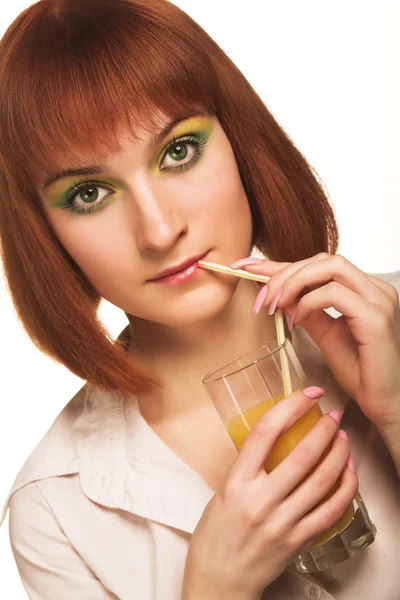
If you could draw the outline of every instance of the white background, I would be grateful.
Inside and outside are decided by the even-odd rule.
[[[228,2],[182,0],[174,2],[198,22],[236,63],[272,112],[317,171],[327,187],[337,216],[341,238],[339,252],[367,272],[390,272],[400,269],[400,222],[398,171],[400,128],[399,110],[400,46],[399,38],[400,4],[395,0],[342,0],[338,1],[298,0]],[[0,503],[4,502],[18,470],[64,406],[83,383],[63,367],[39,353],[18,324],[4,281],[0,276],[0,333],[1,387],[0,454],[1,458]],[[0,596],[12,600],[26,599],[9,546],[7,518],[0,532]],[[101,316],[112,334],[117,335],[127,322],[123,312],[104,301],[101,308]],[[32,2],[15,0],[0,5],[0,37],[19,13]]]

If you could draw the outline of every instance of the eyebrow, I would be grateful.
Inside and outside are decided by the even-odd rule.
[[[47,177],[44,182],[42,188],[43,191],[47,189],[52,184],[61,179],[73,176],[88,175],[97,175],[102,173],[108,169],[107,165],[101,164],[99,165],[94,165],[78,168],[69,168],[56,173],[54,173]],[[150,142],[150,147],[153,149],[181,122],[195,116],[206,116],[204,112],[200,112],[195,114],[193,113],[188,114],[179,117],[170,122],[160,130],[157,134],[152,136]]]

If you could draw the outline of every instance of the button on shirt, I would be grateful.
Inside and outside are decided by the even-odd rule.
[[[105,392],[87,382],[61,412],[19,472],[3,509],[0,525],[9,506],[10,542],[23,585],[31,600],[61,600],[75,598],[90,600],[116,599],[123,600],[180,600],[188,545],[192,534],[207,504],[214,493],[200,476],[172,451],[152,429],[140,413],[138,401],[133,397],[125,403],[117,393]],[[378,531],[375,542],[355,557],[322,572],[307,574],[286,571],[266,589],[264,597],[273,600],[400,600],[398,558],[400,554],[400,483],[390,456],[376,429],[364,416],[354,401],[350,399],[341,422],[349,436],[360,482],[360,492]],[[298,327],[295,349],[301,360],[301,348],[310,342]],[[327,372],[314,384],[325,385],[331,374]],[[314,346],[315,362],[320,353]]]

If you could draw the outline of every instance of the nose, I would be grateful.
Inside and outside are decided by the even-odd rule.
[[[173,248],[179,239],[186,234],[188,227],[184,214],[183,207],[179,206],[179,201],[168,190],[162,189],[153,189],[147,184],[135,189],[135,194],[136,198],[135,207],[136,234],[138,247],[142,252],[148,251],[165,252]]]

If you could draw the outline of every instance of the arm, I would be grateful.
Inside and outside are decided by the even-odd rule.
[[[390,426],[384,427],[377,426],[378,430],[384,441],[393,459],[399,478],[400,480],[400,415],[399,418],[394,424]],[[399,407],[400,405],[400,398],[399,400]]]
[[[189,583],[185,572],[184,581],[182,591],[181,600],[203,600],[207,597],[207,600],[262,600],[262,597],[258,595],[257,596],[238,593],[238,595],[234,595],[230,593],[223,597],[215,590],[210,590],[207,583],[198,581],[192,581]]]
[[[95,600],[109,600],[117,598],[105,588],[71,544],[60,527],[49,505],[34,482],[22,488],[15,493],[10,502],[9,525],[10,544],[24,588],[31,600],[69,600],[73,598],[89,598]]]
[[[400,480],[400,395],[397,403],[399,408],[398,412],[399,414],[393,420],[393,424],[390,426],[381,426],[377,425],[378,430],[388,449],[393,459],[399,478]],[[400,304],[400,271],[387,275],[380,274],[379,277],[394,286],[399,296],[399,306]]]

